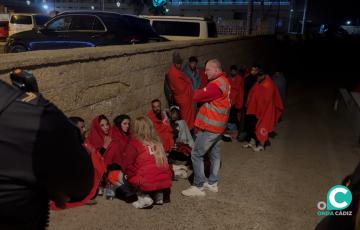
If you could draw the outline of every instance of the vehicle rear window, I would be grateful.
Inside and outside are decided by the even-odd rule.
[[[34,16],[35,22],[35,24],[41,26],[45,24],[45,23],[51,19],[51,17],[43,15],[36,15]]]
[[[191,36],[198,37],[200,33],[200,24],[195,22],[187,22],[167,21],[153,21],[153,26],[156,31],[161,35],[183,36]]]
[[[32,20],[31,16],[21,15],[12,15],[10,22],[10,23],[15,24],[23,24],[30,25],[32,24]]]
[[[217,37],[217,33],[216,24],[213,22],[207,22],[208,32],[208,37]]]

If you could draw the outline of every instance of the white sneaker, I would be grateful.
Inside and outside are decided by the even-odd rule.
[[[243,148],[251,148],[256,145],[256,143],[254,139],[251,139],[250,142],[247,143],[243,145]]]
[[[191,197],[200,196],[204,196],[207,194],[204,191],[204,187],[198,188],[200,187],[192,186],[191,187],[187,189],[182,191],[182,195]]]
[[[210,185],[208,182],[205,182],[204,184],[204,188],[212,192],[213,192],[217,193],[218,191],[217,181],[216,183]]]
[[[99,196],[103,196],[104,192],[104,188],[102,187],[98,187],[98,191],[97,195]]]
[[[256,152],[264,151],[264,147],[260,145],[258,146],[256,146],[252,147],[253,151]]]
[[[153,203],[153,201],[150,196],[146,194],[141,194],[143,195],[138,195],[138,200],[132,203],[132,205],[136,208],[140,209],[148,207],[152,205]]]

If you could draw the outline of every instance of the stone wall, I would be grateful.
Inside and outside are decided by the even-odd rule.
[[[75,115],[84,117],[87,121],[98,114],[106,114],[111,119],[118,114],[127,113],[132,116],[144,115],[150,108],[151,99],[160,98],[164,103],[163,84],[164,76],[171,64],[173,51],[178,51],[185,60],[190,56],[194,55],[198,57],[200,66],[209,58],[218,58],[223,64],[226,71],[231,64],[250,64],[254,62],[262,62],[268,59],[269,49],[273,40],[266,37],[254,37],[252,38],[222,38],[199,41],[153,43],[140,45],[116,46],[53,51],[40,51],[15,54],[0,54],[0,79],[8,81],[8,73],[15,68],[19,68],[31,70],[38,80],[39,88],[46,98],[53,102],[68,115]]]

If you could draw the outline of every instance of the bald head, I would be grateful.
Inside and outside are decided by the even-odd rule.
[[[205,72],[209,80],[212,80],[216,78],[222,71],[221,63],[216,59],[212,59],[208,61],[205,68]]]

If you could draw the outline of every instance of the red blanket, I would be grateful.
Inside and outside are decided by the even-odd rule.
[[[235,107],[235,108],[239,110],[241,109],[243,105],[244,89],[243,81],[242,77],[238,74],[234,77],[228,77],[231,87],[230,97],[231,105]]]
[[[276,124],[283,110],[283,106],[280,95],[276,86],[268,75],[264,80],[255,84],[251,90],[250,90],[247,102],[247,114],[251,115],[255,115],[258,119],[256,127],[256,136],[260,142],[265,142],[268,138],[268,133],[273,131]]]
[[[173,92],[176,104],[180,107],[180,114],[182,119],[185,120],[190,130],[194,127],[195,115],[195,106],[193,103],[193,93],[191,80],[184,74],[173,65],[172,65],[168,72],[168,78],[171,90]]]
[[[159,120],[156,116],[153,111],[149,111],[147,115],[151,120],[162,142],[164,149],[165,152],[170,152],[174,144],[174,142],[172,130],[170,123],[167,117],[163,114],[162,115],[162,120]]]
[[[90,192],[83,200],[76,202],[69,202],[65,204],[66,208],[72,208],[84,205],[85,204],[92,198],[93,198],[96,193],[98,186],[103,175],[105,171],[105,165],[101,156],[98,152],[94,151],[91,155],[91,159],[93,164],[94,172],[93,182],[93,186]],[[63,210],[59,208],[58,208],[52,200],[50,203],[50,209],[55,210]]]

